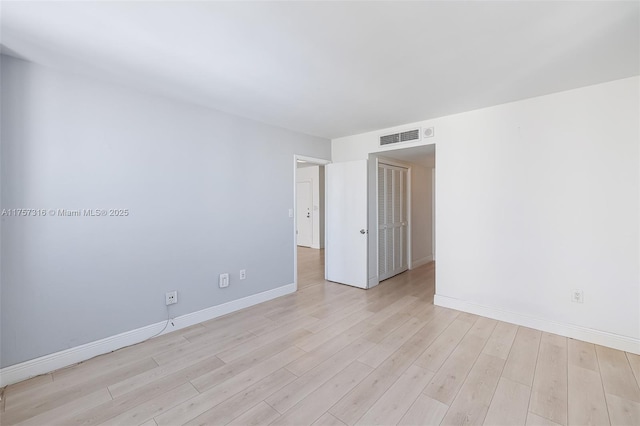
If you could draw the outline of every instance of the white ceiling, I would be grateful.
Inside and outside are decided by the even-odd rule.
[[[223,2],[2,2],[1,33],[3,51],[44,65],[112,80],[138,89],[202,105],[310,134],[333,138],[412,122],[640,74],[639,2]]]

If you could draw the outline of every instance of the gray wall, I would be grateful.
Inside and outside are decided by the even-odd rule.
[[[50,70],[30,63],[2,56],[1,208],[74,209],[130,209],[129,217],[2,217],[1,302],[1,361],[3,367],[161,321],[166,317],[164,292],[178,289],[179,303],[171,307],[174,317],[293,283],[293,224],[287,210],[293,207],[293,154],[330,159],[330,142],[214,111]],[[231,287],[218,289],[216,276],[223,272],[231,272]],[[247,280],[237,280],[240,268],[247,268]]]

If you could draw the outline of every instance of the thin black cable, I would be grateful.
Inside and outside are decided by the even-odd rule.
[[[167,314],[167,319],[163,329],[154,335],[146,339],[139,343],[143,343],[162,334],[167,328],[170,322],[174,325],[172,320],[170,317],[169,305],[166,306]]]

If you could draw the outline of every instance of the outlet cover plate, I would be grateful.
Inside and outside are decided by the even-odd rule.
[[[579,289],[574,289],[572,292],[572,302],[577,303],[584,303],[584,294],[583,290]]]
[[[166,305],[169,305],[177,303],[178,299],[177,298],[177,291],[171,291],[173,292],[168,292],[165,294],[166,300]]]

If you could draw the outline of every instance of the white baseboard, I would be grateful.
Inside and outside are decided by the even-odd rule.
[[[433,256],[431,255],[416,260],[412,260],[410,269],[413,269],[421,266],[433,261]]]
[[[603,331],[566,323],[562,323],[530,316],[498,308],[486,306],[458,299],[436,294],[434,297],[434,304],[440,306],[470,313],[539,330],[604,346],[640,355],[640,339],[620,335]]]
[[[368,289],[376,286],[380,283],[378,274],[376,276],[369,278],[368,283]]]
[[[48,373],[115,350],[141,342],[158,333],[165,327],[166,321],[163,321],[75,347],[27,361],[0,369],[0,387],[15,383],[42,374]],[[227,314],[279,297],[295,292],[295,284],[289,284],[277,288],[177,317],[173,319],[173,326],[171,324],[159,335],[163,335],[184,328]]]

